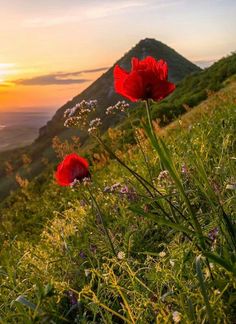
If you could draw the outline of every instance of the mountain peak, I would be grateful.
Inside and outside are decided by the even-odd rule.
[[[141,40],[140,40],[137,45],[147,45],[155,43],[157,43],[164,44],[159,41],[153,38],[145,38]]]
[[[79,102],[83,100],[97,99],[99,103],[99,106],[97,110],[97,115],[101,118],[106,119],[106,122],[102,123],[109,127],[110,123],[105,117],[105,108],[112,105],[122,98],[122,97],[115,93],[113,86],[113,66],[105,73],[85,90],[63,106],[58,110],[51,121],[40,130],[40,135],[37,141],[49,139],[56,135],[68,132],[63,125],[63,115],[65,110],[72,107]],[[142,59],[147,56],[151,56],[158,60],[163,59],[168,63],[169,71],[169,80],[175,83],[183,79],[185,76],[194,72],[200,71],[201,69],[171,48],[163,43],[152,38],[146,38],[141,40],[113,65],[118,64],[125,69],[130,70],[132,57],[136,57]]]

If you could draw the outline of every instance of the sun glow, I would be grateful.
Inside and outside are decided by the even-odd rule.
[[[15,68],[14,70],[15,64],[9,63],[0,63],[0,84],[5,82],[7,80],[8,76],[15,74]]]

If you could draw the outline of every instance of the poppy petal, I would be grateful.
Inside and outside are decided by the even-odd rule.
[[[119,93],[123,91],[123,83],[129,74],[123,69],[120,66],[116,65],[114,69],[114,85],[116,92],[117,92]]]
[[[124,92],[126,96],[128,95],[131,99],[132,101],[136,101],[142,98],[143,94],[143,86],[142,79],[139,74],[138,72],[134,71],[132,72],[131,72],[124,82],[123,88],[124,86]]]
[[[159,80],[155,85],[153,88],[153,100],[158,101],[165,98],[167,96],[175,90],[175,86],[173,83],[163,80]]]
[[[156,62],[155,66],[155,70],[157,74],[158,75],[160,80],[167,80],[168,76],[168,67],[167,63],[163,60],[160,60]]]
[[[163,60],[158,61],[154,58],[148,55],[145,59],[141,60],[135,57],[132,58],[132,69],[130,73],[122,69],[117,65],[114,70],[115,86],[116,92],[131,100],[132,101],[136,101],[140,99],[144,100],[151,99],[159,101],[164,98],[169,94],[175,89],[175,85],[167,81],[168,75],[168,67],[167,63]]]
[[[88,167],[88,163],[87,160],[74,153],[67,155],[62,162],[58,165],[57,170],[55,174],[55,178],[56,178],[58,184],[62,186],[68,186],[72,183],[73,183],[75,179],[80,180],[84,178],[89,175]]]

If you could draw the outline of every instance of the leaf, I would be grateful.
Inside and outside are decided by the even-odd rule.
[[[201,292],[204,299],[207,312],[209,321],[209,323],[213,323],[213,319],[212,310],[209,301],[206,284],[205,283],[203,274],[201,268],[201,260],[200,262],[201,256],[198,256],[196,259],[196,269],[197,275],[199,282]]]
[[[32,310],[35,310],[36,309],[36,305],[27,299],[22,295],[18,296],[14,301],[14,302],[18,302],[23,305],[26,306]]]
[[[234,274],[235,276],[236,274],[236,270],[232,264],[231,264],[223,258],[218,255],[208,252],[204,252],[204,255],[213,262],[221,266],[227,270],[228,271]]]
[[[185,233],[192,236],[197,236],[194,231],[192,231],[186,227],[182,225],[169,221],[162,217],[154,215],[154,214],[144,212],[141,208],[136,207],[132,206],[131,208],[130,206],[130,210],[144,217],[147,217],[151,219],[155,222],[160,225],[164,225],[172,228],[176,230],[177,231]]]

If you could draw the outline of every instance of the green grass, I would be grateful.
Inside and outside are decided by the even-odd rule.
[[[236,182],[236,152],[235,148],[236,118],[236,83],[232,80],[226,87],[158,133],[158,137],[164,137],[182,185],[203,232],[204,237],[208,237],[217,227],[218,233],[212,241],[208,239],[206,251],[199,249],[198,238],[191,225],[190,213],[175,181],[167,174],[160,173],[163,165],[147,138],[139,138],[142,147],[127,145],[117,155],[163,194],[151,197],[140,183],[114,160],[110,160],[96,172],[97,164],[92,167],[92,182],[89,187],[98,204],[116,252],[114,256],[101,224],[96,205],[91,201],[88,187],[82,185],[74,189],[57,187],[53,179],[53,167],[48,167],[43,174],[8,198],[1,209],[2,230],[0,236],[1,249],[0,254],[0,323],[171,323],[180,316],[182,323],[232,323],[235,317],[236,290],[235,283],[235,248],[233,240],[236,204],[236,191],[228,188]],[[104,188],[118,182],[129,187],[129,195],[120,194],[120,187],[114,192],[104,192]],[[118,139],[114,137],[109,142],[110,147],[115,149]],[[172,207],[163,196],[172,202]]]

